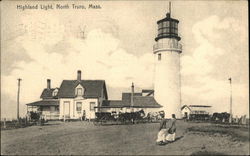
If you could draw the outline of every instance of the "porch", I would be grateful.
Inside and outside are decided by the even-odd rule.
[[[29,114],[29,112],[36,112],[40,114],[41,118],[44,118],[46,120],[59,120],[59,114],[60,116],[59,109],[59,101],[57,100],[52,99],[50,100],[44,100],[38,101],[31,103],[27,104],[27,114]]]

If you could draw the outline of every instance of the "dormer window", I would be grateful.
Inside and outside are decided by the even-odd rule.
[[[75,89],[75,95],[78,96],[83,96],[84,92],[84,89],[80,83]]]
[[[52,95],[53,97],[57,95],[58,91],[58,89],[55,89],[52,93]]]
[[[83,92],[82,88],[77,88],[77,96],[79,96],[83,95]]]

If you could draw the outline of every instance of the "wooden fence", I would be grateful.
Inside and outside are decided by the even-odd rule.
[[[3,119],[3,121],[1,121],[1,130],[14,129],[18,128],[22,128],[36,124],[36,122],[29,120],[26,118],[21,118],[18,120],[9,120]]]

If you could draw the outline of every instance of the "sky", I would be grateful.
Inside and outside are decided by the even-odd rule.
[[[46,86],[46,79],[51,79],[52,87],[60,87],[62,80],[71,80],[76,79],[77,70],[82,70],[82,79],[101,79],[106,81],[109,99],[121,99],[121,93],[130,91],[131,82],[134,82],[136,91],[143,89],[153,89],[154,75],[153,47],[155,43],[154,39],[157,33],[157,21],[165,17],[168,10],[168,1],[69,1],[43,2],[1,1],[1,118],[16,118],[17,78],[21,78],[20,109],[21,116],[25,115],[27,103],[39,100],[42,91]],[[232,77],[233,115],[248,115],[249,103],[248,34],[248,13],[247,1],[172,1],[172,7],[171,16],[179,20],[179,33],[183,50],[180,56],[181,62],[181,79],[182,105],[211,105],[214,112],[229,112],[230,86],[227,78]],[[88,9],[82,10],[70,9],[60,10],[56,9],[50,10],[18,10],[16,6],[26,4],[34,5],[39,4],[59,4],[80,5],[99,4],[103,9]]]

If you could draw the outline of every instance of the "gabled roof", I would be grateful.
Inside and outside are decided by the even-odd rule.
[[[52,89],[45,88],[42,93],[40,97],[40,98],[45,99],[52,99],[52,98],[56,99],[59,97],[57,95],[53,97],[52,95],[54,94],[52,94],[54,90],[59,89],[57,88],[50,88]]]
[[[134,96],[134,107],[151,108],[158,108],[163,107],[159,104],[158,104],[154,98],[155,97],[149,96]]]
[[[152,89],[142,89],[142,93],[146,93],[153,92],[155,91]]]
[[[146,97],[147,96],[154,95],[154,90],[152,89],[144,89],[143,88],[142,93],[147,93]]]
[[[53,99],[49,99],[51,100],[43,100],[37,101],[30,103],[29,103],[25,105],[32,106],[59,106],[59,100]]]
[[[115,108],[119,108],[124,107],[124,105],[122,101],[120,100],[104,100],[101,107]]]
[[[181,111],[182,110],[186,107],[190,110],[192,110],[188,107],[190,106],[184,105],[181,107]]]
[[[189,105],[189,107],[210,107],[212,106],[206,105]]]
[[[82,97],[89,98],[94,98],[101,97],[102,93],[103,90],[106,97],[107,98],[108,98],[107,93],[105,82],[104,80],[80,80],[82,81],[74,80],[63,80],[63,82],[62,82],[58,93],[58,97],[61,98],[72,98],[76,97],[75,93],[75,89],[80,83],[84,88],[85,89],[84,96]]]
[[[141,91],[140,93],[134,93],[134,103],[133,107],[153,108],[158,108],[162,107],[161,105],[157,103],[153,96],[142,96],[142,95]],[[124,106],[129,107],[131,106],[131,93],[122,93],[122,101]]]
[[[122,93],[122,101],[125,102],[130,103],[131,99],[131,93]],[[142,96],[142,93],[138,92],[139,93],[134,93],[134,96]]]
[[[149,96],[134,96],[134,103],[133,107],[142,108],[158,108],[163,107],[159,104],[158,104],[154,98],[155,97]],[[123,98],[123,100],[107,100],[103,101],[103,102],[101,107],[114,108],[131,107],[130,96],[127,98],[129,99]]]

